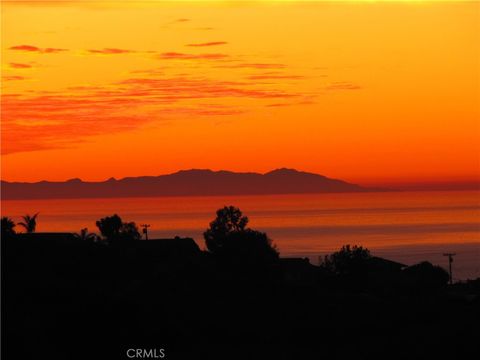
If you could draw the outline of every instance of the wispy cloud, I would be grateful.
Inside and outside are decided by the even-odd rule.
[[[212,53],[196,54],[192,54],[173,52],[166,52],[159,55],[158,58],[164,60],[218,60],[228,58],[228,55],[219,53]]]
[[[269,90],[252,88],[249,83],[230,81],[215,80],[199,77],[176,77],[172,78],[132,78],[124,80],[120,84],[125,85],[129,85],[137,91],[142,91],[155,96],[156,99],[171,100],[177,101],[184,99],[202,99],[211,98],[234,97],[271,98],[287,98],[297,95],[278,90]]]
[[[156,69],[152,69],[134,70],[130,71],[131,74],[136,74],[149,75],[153,76],[164,75],[165,73],[164,68],[154,68]]]
[[[186,45],[186,46],[191,47],[207,47],[214,46],[225,45],[228,43],[224,41],[216,41],[214,42],[196,43],[191,43]]]
[[[122,54],[126,54],[135,52],[136,51],[131,50],[115,48],[104,48],[102,49],[89,49],[88,52],[92,54],[111,55]]]
[[[286,80],[290,79],[294,80],[299,79],[303,79],[304,77],[305,76],[295,75],[290,75],[272,74],[262,74],[258,75],[252,75],[247,77],[247,79],[254,80],[265,80],[272,79],[270,80],[277,79],[282,79]]]
[[[273,103],[271,104],[267,104],[266,107],[284,107],[293,105],[294,104],[286,103]]]
[[[303,76],[282,73],[286,64],[277,63],[245,61],[245,58],[218,52],[204,52],[196,54],[193,48],[200,48],[225,45],[225,41],[206,42],[186,44],[193,52],[164,52],[150,51],[154,59],[161,60],[155,69],[129,71],[128,78],[104,85],[83,83],[56,91],[42,92],[28,92],[14,96],[6,94],[2,95],[2,153],[6,154],[18,152],[73,147],[92,136],[130,131],[152,123],[160,124],[174,119],[216,117],[228,119],[248,111],[253,107],[264,106],[274,107],[287,106],[303,101],[304,95],[281,87],[285,80],[301,80]],[[94,55],[116,55],[147,52],[113,47],[83,49],[83,53]],[[35,53],[55,53],[69,50],[52,48],[42,48],[31,45],[20,45],[9,48],[12,50]],[[211,76],[216,72],[220,72],[217,68],[237,69],[243,78],[233,81]],[[190,62],[211,67],[213,72],[191,74],[189,68]],[[31,65],[19,63],[10,63],[11,68],[24,69]],[[22,76],[9,76],[3,80],[24,80]],[[241,69],[251,69],[246,76]],[[179,19],[175,22],[186,22],[190,19]],[[178,74],[172,76],[170,69]]]
[[[24,80],[25,78],[26,77],[15,75],[7,75],[2,77],[4,81],[9,81]]]
[[[42,51],[40,52],[47,53],[58,53],[68,51],[68,49],[58,48],[45,48],[40,50]]]
[[[210,105],[198,105],[197,101],[214,99],[220,101],[231,98],[262,99],[267,100],[296,98],[297,94],[280,90],[262,89],[248,82],[227,81],[195,76],[171,77],[150,77],[129,78],[119,82],[105,86],[75,86],[62,91],[39,94],[35,96],[2,96],[3,109],[2,128],[3,150],[4,154],[26,151],[42,150],[75,146],[89,136],[115,133],[132,130],[151,122],[161,122],[177,118],[190,117],[233,116],[247,111],[248,107],[240,107],[228,104]]]
[[[229,64],[217,65],[217,67],[222,68],[244,68],[263,69],[279,69],[286,68],[286,64],[272,63],[231,63],[233,64]]]
[[[23,69],[32,68],[32,65],[20,63],[11,63],[9,64],[10,68],[17,69]]]
[[[80,94],[71,95],[58,93],[58,94],[29,97],[17,96],[2,96],[3,113],[2,124],[2,153],[6,154],[18,152],[70,147],[76,146],[77,143],[84,141],[84,137],[108,133],[112,133],[134,129],[146,122],[147,118],[125,111],[120,111],[120,107],[129,105],[129,100],[104,97],[87,97]]]
[[[312,100],[310,100],[308,96],[302,100],[293,102],[289,102],[273,103],[265,105],[267,107],[274,107],[272,108],[279,107],[283,107],[301,105],[311,105],[316,103]]]
[[[41,48],[36,46],[30,45],[16,45],[18,46],[13,46],[9,48],[10,50],[26,52],[35,53],[46,53],[44,54],[58,53],[68,51],[68,49],[58,48]]]
[[[358,90],[363,88],[360,85],[349,82],[334,82],[324,88],[327,90]]]

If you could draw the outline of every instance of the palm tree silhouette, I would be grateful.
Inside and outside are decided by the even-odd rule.
[[[96,241],[98,236],[94,233],[90,233],[88,232],[88,228],[82,228],[79,233],[75,233],[74,236],[78,239],[84,241],[92,241],[92,242]]]
[[[1,231],[2,237],[4,236],[8,236],[16,234],[14,229],[16,225],[14,221],[10,218],[5,216],[1,218]]]
[[[28,234],[29,233],[34,233],[36,229],[36,219],[39,213],[36,213],[36,214],[32,216],[28,215],[22,216],[23,222],[19,222],[18,225],[22,226]]]

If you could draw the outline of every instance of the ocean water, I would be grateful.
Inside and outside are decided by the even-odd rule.
[[[214,217],[216,209],[226,205],[237,205],[249,218],[251,227],[268,233],[278,247],[282,256],[294,256],[309,257],[312,263],[319,263],[319,257],[337,249],[346,244],[357,244],[369,248],[374,255],[382,256],[410,265],[423,260],[427,260],[446,268],[448,264],[447,258],[443,256],[443,252],[455,252],[454,277],[461,280],[480,276],[480,191],[451,191],[447,192],[399,192],[340,194],[317,194],[217,197],[180,197],[91,199],[23,200],[1,201],[2,216],[9,216],[20,222],[20,215],[39,212],[37,231],[78,231],[86,226],[92,232],[96,231],[95,221],[99,218],[117,213],[126,221],[134,221],[138,224],[150,224],[150,238],[161,238],[177,236],[194,238],[200,247],[204,247],[202,233]]]

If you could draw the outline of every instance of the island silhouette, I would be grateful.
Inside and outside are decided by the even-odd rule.
[[[385,189],[363,187],[359,185],[313,173],[300,171],[293,169],[281,168],[263,174],[251,172],[214,171],[206,169],[199,169],[183,170],[167,175],[153,176],[127,177],[118,180],[114,178],[99,182],[87,182],[77,178],[61,182],[42,181],[33,183],[1,181],[1,195],[4,200],[29,199],[78,198],[146,197],[171,196],[245,195],[297,194],[314,193],[338,193],[384,191]]]

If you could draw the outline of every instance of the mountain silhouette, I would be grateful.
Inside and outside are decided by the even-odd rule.
[[[262,174],[250,172],[246,173],[239,173],[228,171],[216,171],[199,169],[183,170],[168,175],[154,176],[128,177],[118,180],[113,178],[100,182],[85,182],[77,178],[61,182],[43,181],[32,183],[1,181],[1,195],[4,200],[13,199],[93,198],[130,197],[180,196],[237,195],[290,194],[319,193],[356,192],[380,191],[380,189],[365,188],[358,185],[312,173],[303,172],[292,169],[281,168]]]

